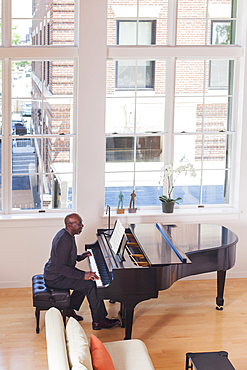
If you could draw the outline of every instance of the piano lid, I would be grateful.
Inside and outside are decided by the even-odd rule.
[[[161,226],[164,231],[169,235],[169,238],[173,243],[178,245],[180,251],[186,253],[186,254],[200,251],[201,250],[207,250],[217,248],[221,248],[228,247],[237,243],[238,237],[230,230],[225,227],[220,225],[210,224],[188,224],[170,225],[166,225],[162,224]]]
[[[184,253],[180,251],[177,245],[172,245],[168,237],[166,236],[164,231],[158,225],[154,224],[131,224],[130,227],[131,231],[146,257],[151,265],[180,264],[180,263],[191,262]]]
[[[190,261],[188,257],[190,253],[194,253],[198,251],[228,247],[237,243],[238,237],[230,230],[220,225],[206,224],[190,224],[168,225],[159,223],[157,224],[131,224],[130,228],[136,239],[150,263],[151,265],[174,264],[179,264],[185,262],[189,263]],[[182,257],[183,261],[180,260],[179,253]]]

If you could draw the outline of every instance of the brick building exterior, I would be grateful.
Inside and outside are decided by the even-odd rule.
[[[189,97],[193,106],[192,110],[196,112],[194,126],[192,131],[200,132],[202,128],[202,112],[203,114],[203,131],[218,131],[227,129],[228,121],[228,101],[222,102],[205,100],[204,105],[197,97],[210,96],[213,90],[218,90],[217,94],[226,95],[229,86],[212,86],[212,75],[214,71],[210,61],[198,60],[177,60],[176,67],[175,99],[181,96]],[[177,45],[210,45],[221,41],[215,41],[212,35],[214,22],[222,22],[221,17],[231,18],[231,0],[209,0],[208,5],[206,0],[187,1],[183,0],[178,0],[177,29]],[[155,24],[155,45],[167,45],[167,30],[168,0],[139,0],[139,11],[140,23],[146,15],[147,20],[153,19]],[[108,0],[108,45],[118,44],[119,35],[118,20],[129,22],[137,18],[137,1],[133,0],[124,1]],[[214,138],[205,137],[206,142],[204,146],[208,154],[204,153],[204,160],[221,160],[225,157],[226,147],[226,137],[214,135]],[[154,82],[152,91],[146,89],[146,96],[157,97],[166,94],[166,61],[156,60],[154,70]],[[109,60],[107,64],[107,78],[106,85],[107,97],[121,97],[121,91],[116,89],[117,70],[118,66],[115,61]],[[198,137],[195,143],[195,161],[202,161],[202,140]],[[231,22],[226,18],[220,26],[231,29]],[[139,120],[138,113],[132,108],[132,116]],[[113,132],[117,130],[110,131],[111,124],[106,121],[107,132]],[[180,103],[176,100],[177,107],[182,106],[181,99]],[[124,100],[122,110],[126,109],[126,104]],[[128,123],[124,131],[128,132]],[[139,45],[139,39],[135,44]],[[120,110],[120,106],[118,110],[121,117]]]

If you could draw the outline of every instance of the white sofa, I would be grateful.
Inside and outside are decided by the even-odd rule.
[[[47,311],[45,317],[46,335],[48,362],[49,370],[107,370],[111,369],[120,370],[155,370],[145,345],[141,340],[133,339],[104,343],[104,345],[94,336],[91,337],[91,345],[93,342],[93,348],[89,346],[87,338],[83,329],[80,324],[75,319],[71,318],[68,321],[65,329],[62,317],[60,311],[53,307]],[[96,362],[97,359],[101,354],[94,345],[93,339],[98,343],[105,356],[109,356],[109,361],[111,361],[112,366],[104,365],[103,367]],[[94,357],[96,353],[98,357]],[[107,357],[102,357],[103,360]],[[103,361],[105,365],[107,363]]]

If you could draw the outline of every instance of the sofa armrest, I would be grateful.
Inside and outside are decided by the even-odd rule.
[[[49,370],[69,370],[69,366],[67,352],[65,335],[65,331],[63,319],[60,311],[53,307],[46,312],[45,319],[46,331],[47,353]]]
[[[113,342],[104,343],[104,344],[112,359],[115,369],[116,370],[154,370],[154,368],[151,359],[150,359],[146,345],[141,340],[135,339],[130,340],[125,340]]]

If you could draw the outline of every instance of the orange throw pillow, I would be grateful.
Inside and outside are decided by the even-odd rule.
[[[111,357],[104,345],[95,335],[91,334],[91,350],[92,362],[94,370],[115,370]]]

